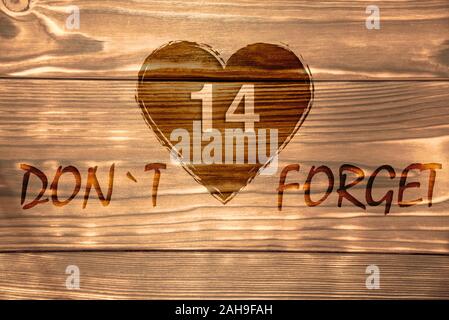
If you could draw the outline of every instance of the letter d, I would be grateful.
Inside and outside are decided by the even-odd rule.
[[[48,182],[46,175],[40,170],[32,166],[25,164],[20,164],[20,168],[25,171],[23,178],[21,198],[21,205],[23,205],[25,201],[26,197],[27,189],[31,172],[40,179],[42,183],[42,187],[40,192],[34,200],[23,206],[23,210],[29,209],[39,204],[49,201],[48,198],[40,200],[45,192],[47,188]]]

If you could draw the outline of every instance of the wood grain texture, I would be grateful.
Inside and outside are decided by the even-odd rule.
[[[360,298],[365,299],[388,298],[420,298],[449,299],[449,256],[434,256],[361,254],[274,253],[190,252],[107,252],[71,253],[56,253],[0,254],[0,298],[5,299],[190,299],[248,299],[252,298],[265,299],[305,299],[328,298],[337,299]],[[77,265],[80,269],[80,290],[68,290],[65,285],[66,277],[65,270],[68,265]],[[367,265],[376,264],[380,270],[380,290],[368,290],[365,286]]]
[[[234,0],[208,1],[38,0],[0,0],[0,274],[0,298],[282,298],[449,298],[449,152],[449,0],[375,2],[381,13],[381,30],[366,30],[366,7],[373,2],[360,1]],[[222,205],[178,165],[170,163],[169,155],[146,125],[135,100],[137,75],[146,57],[158,47],[176,39],[208,44],[226,62],[239,48],[261,42],[287,46],[310,67],[315,83],[315,101],[306,122],[280,155],[280,168],[293,163],[301,164],[300,173],[290,172],[287,181],[300,183],[300,191],[286,191],[282,211],[277,208],[277,187],[280,175],[258,177],[226,205]],[[360,209],[345,201],[339,209],[335,190],[322,206],[307,208],[302,187],[311,166],[329,165],[335,175],[344,162],[360,166],[368,175],[384,163],[393,166],[398,174],[412,162],[443,164],[437,175],[432,208],[426,202],[405,209],[397,206],[398,181],[381,174],[375,184],[375,195],[381,197],[390,189],[395,191],[392,212],[385,217],[383,206]],[[116,165],[112,204],[104,208],[93,193],[84,210],[82,192],[69,205],[58,208],[49,203],[24,211],[19,203],[22,178],[21,162],[43,169],[51,182],[58,166],[75,165],[80,171],[84,189],[88,167],[97,166],[100,184],[104,186],[110,165]],[[152,207],[151,188],[153,174],[143,170],[149,162],[167,163],[167,169],[162,171],[156,207]],[[155,84],[152,89],[159,98],[169,93],[175,106],[178,100],[174,88],[195,85],[195,80],[190,82],[175,81]],[[81,268],[81,291],[65,289],[65,267],[75,264]],[[381,271],[381,291],[365,289],[366,265],[377,264]],[[421,183],[421,189],[407,192],[407,198],[426,197],[428,174],[413,173],[410,178]],[[68,30],[66,23],[75,5],[80,9],[80,29]],[[61,179],[59,194],[62,199],[72,192],[69,178]],[[318,178],[311,192],[317,199],[328,185]],[[363,200],[365,181],[354,188],[354,195]],[[35,179],[30,183],[30,193],[40,189]],[[198,69],[194,78],[206,76],[207,70]],[[258,97],[270,105],[272,98],[269,94]],[[279,90],[287,92],[293,84],[285,82]],[[235,93],[226,91],[223,101],[232,99]],[[261,84],[269,92],[270,82]]]
[[[368,207],[367,212],[344,201],[342,209],[337,207],[337,196],[335,192],[321,206],[310,208],[305,205],[302,190],[285,192],[283,211],[277,211],[277,190],[279,175],[258,177],[225,206],[212,197],[203,186],[198,185],[181,167],[170,163],[169,155],[143,121],[139,108],[134,100],[135,81],[82,81],[2,80],[0,87],[0,150],[1,158],[0,250],[95,249],[208,249],[317,251],[449,253],[449,225],[448,210],[449,182],[448,167],[449,121],[448,106],[449,84],[445,82],[320,82],[316,84],[315,101],[307,121],[280,155],[280,167],[293,163],[301,163],[301,172],[289,175],[288,181],[303,184],[311,166],[328,165],[336,175],[342,163],[354,163],[370,173],[380,165],[391,164],[399,172],[412,162],[439,162],[444,166],[437,174],[432,208],[424,202],[420,205],[404,208],[393,205],[391,213],[384,217],[383,207]],[[22,210],[20,204],[23,171],[19,169],[19,163],[27,163],[43,170],[52,179],[58,166],[75,165],[81,172],[84,186],[88,167],[98,165],[99,180],[104,186],[110,164],[116,164],[113,199],[108,207],[103,207],[93,193],[86,209],[82,209],[82,194],[65,207],[59,208],[47,203],[29,210]],[[144,173],[144,166],[151,162],[167,162],[167,169],[162,172],[156,208],[151,205],[152,174]],[[376,195],[381,196],[392,188],[397,199],[398,179],[393,180],[383,177],[376,182]],[[426,196],[428,174],[419,175],[413,174],[412,178],[422,182],[423,189],[409,192],[407,197]],[[61,198],[71,192],[70,179],[60,185]],[[318,179],[312,194],[321,193],[328,186]],[[363,199],[365,182],[353,193]],[[126,177],[128,171],[133,173],[137,184]],[[31,193],[39,190],[34,183],[30,188]]]
[[[364,25],[368,15],[365,11],[370,2],[362,1],[301,1],[293,0],[261,2],[257,0],[224,0],[219,2],[191,1],[76,1],[34,0],[28,8],[23,2],[8,1],[9,7],[0,2],[0,77],[60,77],[67,78],[80,77],[135,78],[146,56],[161,45],[174,40],[186,40],[210,44],[226,60],[237,50],[251,43],[262,42],[287,45],[298,55],[302,55],[310,67],[315,79],[449,79],[449,0],[417,1],[377,1],[381,14],[381,30],[368,30]],[[77,5],[80,10],[80,29],[69,30],[65,24],[71,13],[70,5]]]

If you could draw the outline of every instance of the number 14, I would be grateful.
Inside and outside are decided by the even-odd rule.
[[[258,122],[260,119],[258,114],[254,114],[254,84],[243,84],[241,87],[227,111],[225,117],[225,122],[244,122],[245,132],[254,132],[254,122]],[[202,131],[204,132],[211,131],[213,127],[212,124],[212,84],[206,83],[200,91],[191,93],[191,100],[202,100]],[[244,99],[244,114],[238,114],[235,113],[242,99]]]

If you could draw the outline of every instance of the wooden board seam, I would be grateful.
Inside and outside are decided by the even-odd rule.
[[[40,80],[53,81],[119,81],[121,82],[126,81],[137,82],[138,78],[136,74],[136,78],[122,77],[34,77],[12,76],[0,76],[0,80],[11,81],[21,80],[28,81],[36,81]],[[449,77],[445,78],[409,78],[387,79],[313,79],[313,82],[328,83],[350,82],[351,83],[371,83],[398,82],[449,82]],[[184,78],[180,79],[176,78],[171,79],[167,78],[163,78],[159,79],[158,78],[145,80],[147,81],[168,82],[172,81],[193,82],[204,82],[208,81],[215,82],[233,82],[237,81],[252,82],[297,82],[297,80],[285,79],[262,79],[264,80],[256,79],[227,79],[205,78],[206,79]]]
[[[304,250],[293,250],[289,249],[281,250],[271,250],[263,249],[259,250],[237,249],[72,249],[64,250],[46,249],[42,250],[36,249],[31,250],[0,250],[0,254],[20,254],[43,253],[103,253],[123,253],[127,252],[132,253],[243,253],[252,253],[256,254],[261,253],[281,253],[304,254],[321,254],[328,255],[343,254],[366,255],[380,255],[378,254],[395,256],[400,255],[409,256],[413,255],[418,256],[449,256],[449,253],[425,252],[395,252],[373,251],[368,252],[364,251],[344,251],[310,250],[312,251]]]

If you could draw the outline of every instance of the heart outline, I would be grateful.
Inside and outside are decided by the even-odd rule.
[[[177,151],[175,155],[186,172],[193,177],[196,182],[206,187],[211,195],[217,199],[224,205],[231,200],[269,165],[275,157],[278,157],[280,153],[287,145],[296,134],[306,119],[312,107],[314,99],[314,81],[309,66],[303,62],[303,58],[300,54],[299,58],[288,46],[283,44],[277,45],[262,43],[253,43],[239,49],[232,54],[226,62],[223,59],[220,54],[207,44],[200,44],[188,41],[179,40],[177,41],[172,41],[157,48],[146,58],[138,74],[138,81],[135,98],[140,107],[144,120],[156,135],[159,142],[168,149],[169,153],[174,153],[176,149],[171,142],[161,131],[149,113],[144,100],[139,98],[139,89],[141,84],[146,81],[161,81],[162,79],[166,81],[188,81],[193,79],[185,78],[177,78],[173,79],[162,77],[145,78],[145,74],[150,64],[145,62],[151,59],[154,55],[170,46],[178,44],[186,44],[195,46],[211,55],[220,63],[221,71],[226,71],[227,64],[231,58],[244,49],[254,45],[268,45],[275,46],[287,51],[293,55],[298,59],[304,70],[308,80],[310,97],[306,107],[302,113],[294,128],[277,149],[274,155],[270,155],[269,159],[260,167],[254,175],[250,176],[240,188],[225,198],[220,198],[221,191],[212,185],[206,185],[202,180],[190,167],[195,168],[194,165],[184,162],[182,155]],[[194,80],[212,80],[209,78],[195,77]],[[262,81],[270,81],[270,79],[262,79]],[[255,78],[248,81],[258,81]],[[237,80],[243,81],[239,77]],[[297,81],[302,81],[298,78]]]

